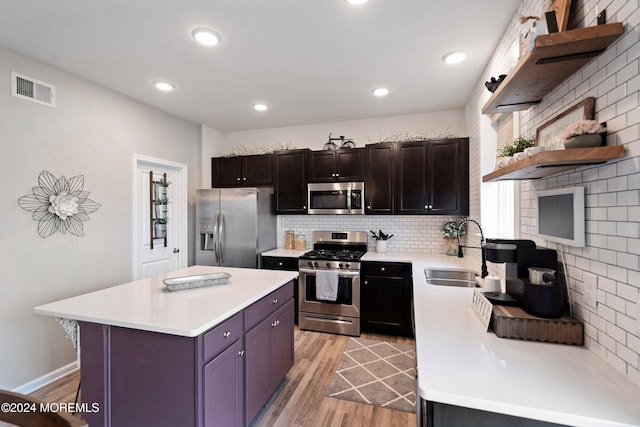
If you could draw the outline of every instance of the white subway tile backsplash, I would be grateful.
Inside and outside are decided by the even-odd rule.
[[[412,253],[433,254],[446,252],[447,247],[440,230],[447,221],[460,221],[463,217],[433,216],[396,216],[374,215],[351,216],[339,215],[279,215],[278,246],[284,248],[284,230],[292,230],[297,233],[306,235],[308,250],[312,247],[312,232],[318,230],[355,231],[366,231],[369,235],[369,251],[375,251],[375,242],[368,230],[377,231],[381,229],[386,233],[395,235],[389,242],[388,251],[398,253]]]

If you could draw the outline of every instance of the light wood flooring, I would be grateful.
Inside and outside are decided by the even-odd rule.
[[[413,414],[332,398],[325,395],[349,337],[301,330],[296,327],[294,335],[295,345],[295,364],[279,388],[257,417],[252,425],[256,427],[288,426],[347,426],[351,427],[366,426],[374,427],[381,426],[416,426],[416,418]],[[77,371],[33,393],[34,396],[49,402],[73,402],[79,382],[79,373]],[[414,340],[409,338],[363,333],[362,338],[409,344],[413,344]]]

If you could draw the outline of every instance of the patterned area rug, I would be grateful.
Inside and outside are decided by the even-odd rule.
[[[369,340],[351,337],[347,344],[326,395],[330,397],[374,405],[401,411],[415,413],[415,349],[414,345],[400,344]]]

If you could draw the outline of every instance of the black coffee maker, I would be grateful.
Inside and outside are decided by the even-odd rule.
[[[490,302],[497,305],[511,305],[520,306],[528,313],[535,316],[549,318],[561,317],[565,310],[565,286],[557,273],[558,269],[557,252],[552,249],[537,247],[534,241],[528,240],[506,239],[486,239],[486,261],[497,263],[505,263],[506,285],[505,293],[484,293]],[[529,282],[529,267],[547,268],[556,271],[554,275],[544,274],[545,281],[539,284]]]

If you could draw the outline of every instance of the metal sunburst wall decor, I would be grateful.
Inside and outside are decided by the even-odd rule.
[[[57,178],[48,171],[43,171],[38,178],[39,187],[33,187],[31,194],[20,197],[18,203],[24,209],[33,213],[33,219],[38,222],[38,233],[42,238],[46,238],[58,231],[63,234],[69,233],[79,237],[84,236],[83,222],[90,219],[88,214],[95,212],[101,205],[88,198],[90,193],[84,190],[84,175],[79,175],[68,179],[64,176]]]

